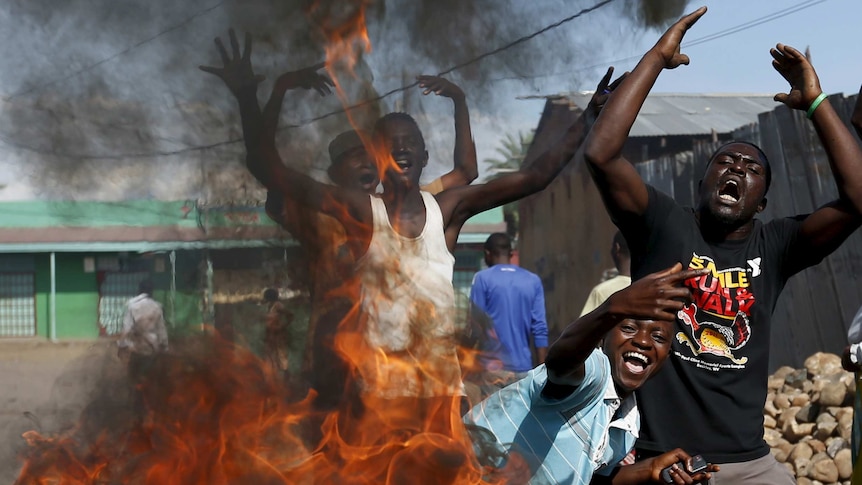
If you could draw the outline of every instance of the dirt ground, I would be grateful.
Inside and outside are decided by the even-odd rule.
[[[13,484],[19,472],[21,463],[18,455],[27,446],[21,435],[28,430],[40,430],[46,433],[58,432],[71,426],[76,422],[96,383],[107,375],[113,375],[124,370],[115,354],[115,345],[112,341],[102,340],[98,341],[53,343],[43,340],[10,340],[0,342],[0,484]]]

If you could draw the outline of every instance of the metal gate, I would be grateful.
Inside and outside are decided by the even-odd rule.
[[[32,337],[36,335],[35,272],[24,272],[16,273],[3,271],[0,275],[0,337]]]
[[[149,272],[123,272],[103,271],[99,276],[99,315],[100,335],[116,335],[122,331],[123,319],[127,302],[132,298],[137,295],[139,283],[149,276]]]

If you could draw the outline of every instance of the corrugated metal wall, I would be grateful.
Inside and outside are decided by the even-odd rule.
[[[545,283],[549,322],[557,331],[578,315],[588,293],[604,269],[613,267],[608,252],[614,228],[611,224],[585,166],[571,166],[546,191],[521,202],[521,264],[540,275]],[[859,283],[862,269],[862,232],[857,231],[832,255],[816,267],[810,268],[791,279],[780,299],[775,312],[770,367],[774,369],[781,365],[800,366],[806,357],[817,351],[840,352],[846,344],[846,333],[850,320],[862,303],[862,287]],[[827,159],[810,121],[800,112],[781,107],[760,115],[758,124],[738,129],[733,137],[758,143],[770,158],[773,174],[767,208],[760,216],[762,220],[808,212],[837,197],[837,190]],[[691,151],[638,164],[637,168],[646,182],[673,196],[681,204],[692,205],[704,164],[718,144],[695,143]],[[530,149],[534,157],[555,138],[576,114],[549,106],[544,117],[549,128]],[[849,120],[856,96],[835,95],[829,99],[845,120]]]

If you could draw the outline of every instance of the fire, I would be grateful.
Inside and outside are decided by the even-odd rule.
[[[438,391],[459,386],[463,376],[478,369],[477,350],[436,333],[439,308],[419,300],[409,302],[403,319],[420,317],[418,321],[406,323],[406,350],[388,351],[369,343],[366,331],[367,320],[359,307],[361,278],[352,275],[327,294],[327,312],[321,320],[338,319],[331,349],[312,348],[313,352],[330,352],[322,361],[343,360],[346,376],[320,368],[310,370],[329,390],[324,403],[314,391],[306,391],[299,385],[286,385],[270,366],[244,346],[228,342],[211,333],[172,344],[172,352],[157,357],[126,403],[104,412],[84,413],[77,427],[58,436],[47,437],[31,431],[23,435],[29,445],[18,483],[67,485],[112,483],[157,485],[216,484],[451,484],[455,485],[525,483],[529,474],[524,461],[515,455],[502,470],[483,465],[467,427],[461,422],[462,393]],[[325,19],[319,23],[328,40],[327,65],[343,103],[349,104],[337,73],[354,68],[357,56],[372,49],[365,23],[368,0],[354,0],[343,16],[334,16],[318,2],[309,7],[309,14]],[[398,254],[377,269],[379,279],[386,280],[398,272]],[[389,152],[376,155],[381,175],[394,163]],[[398,394],[402,382],[429,386]],[[352,219],[345,208],[342,224],[350,224]],[[365,140],[370,152],[375,144]]]
[[[45,437],[33,431],[24,434],[29,446],[17,484],[75,485],[112,483],[165,485],[262,483],[283,484],[323,483],[368,484],[447,484],[506,483],[489,477],[474,457],[472,443],[459,419],[457,398],[434,401],[385,399],[369,394],[355,395],[332,411],[315,409],[313,392],[297,402],[267,364],[245,348],[213,336],[203,336],[178,344],[172,353],[160,356],[137,388],[144,405],[140,412],[133,412],[134,400],[124,401],[108,416],[101,412],[85,412],[76,428],[55,437]]]

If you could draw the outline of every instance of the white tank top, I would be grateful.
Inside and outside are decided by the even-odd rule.
[[[362,286],[361,295],[363,310],[367,317],[364,333],[365,341],[373,351],[359,366],[365,390],[383,397],[417,396],[422,397],[463,395],[463,388],[455,341],[455,304],[453,283],[454,257],[447,248],[441,211],[434,197],[424,190],[421,194],[426,210],[425,226],[417,238],[404,237],[392,228],[383,199],[374,195],[370,196],[373,216],[373,234],[367,251],[357,264]]]

